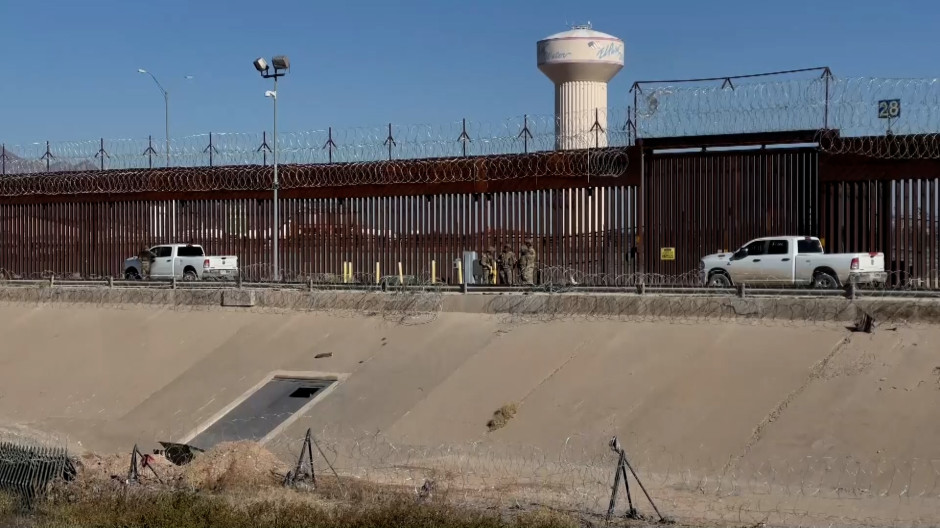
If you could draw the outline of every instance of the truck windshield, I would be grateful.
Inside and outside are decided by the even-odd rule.
[[[815,253],[823,253],[823,249],[819,240],[813,239],[808,240],[798,240],[798,253],[802,254]]]

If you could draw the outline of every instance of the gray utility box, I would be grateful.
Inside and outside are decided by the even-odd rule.
[[[462,264],[464,283],[472,285],[480,283],[479,279],[482,275],[482,269],[479,263],[477,251],[463,251]],[[456,269],[457,260],[455,259],[454,265]]]

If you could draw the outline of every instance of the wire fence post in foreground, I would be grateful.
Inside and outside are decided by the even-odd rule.
[[[127,478],[127,483],[134,483],[138,482],[139,477],[138,466],[138,456],[139,450],[137,444],[135,444],[132,450],[130,464],[128,471]]]
[[[614,482],[610,499],[606,518],[606,522],[610,522],[617,504],[617,498],[621,481],[623,482],[628,503],[628,510],[625,517],[632,519],[636,519],[638,515],[636,509],[634,508],[628,480],[624,463],[625,459],[625,452],[620,449],[618,462],[615,471]],[[611,442],[611,447],[616,451],[615,445],[616,437]]]
[[[130,466],[128,470],[127,484],[138,483],[140,475],[138,469],[138,465],[142,468],[148,468],[160,483],[163,484],[163,480],[157,472],[152,463],[152,456],[144,454],[140,451],[137,444],[135,444],[132,451],[131,456]]]
[[[627,470],[629,470],[632,475],[659,518],[659,522],[671,524],[672,521],[663,516],[652,499],[627,458],[625,451],[621,446],[616,436],[613,436],[608,445],[612,451],[618,454],[618,462],[615,474],[615,479],[607,514],[606,521],[609,523],[613,514],[616,504],[617,495],[621,478],[623,481],[628,500],[628,510],[626,517],[632,519],[639,519],[640,515],[634,506],[630,492]]]
[[[297,483],[309,480],[314,490],[317,486],[315,471],[313,465],[312,444],[312,433],[308,427],[295,468],[287,473],[283,485],[294,487]]]

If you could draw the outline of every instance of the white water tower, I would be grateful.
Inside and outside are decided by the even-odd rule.
[[[624,44],[621,39],[592,29],[589,24],[584,26],[575,26],[570,30],[549,36],[537,43],[537,55],[538,67],[555,85],[556,148],[564,150],[607,146],[607,84],[624,66]]]

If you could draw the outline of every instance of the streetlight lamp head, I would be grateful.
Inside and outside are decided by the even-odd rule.
[[[144,74],[148,72],[144,69],[138,69],[138,73]]]
[[[290,63],[289,58],[285,55],[273,56],[272,61],[273,65],[276,70],[290,70]]]
[[[268,70],[269,67],[267,61],[263,58],[257,58],[253,64],[257,71],[263,73]]]

